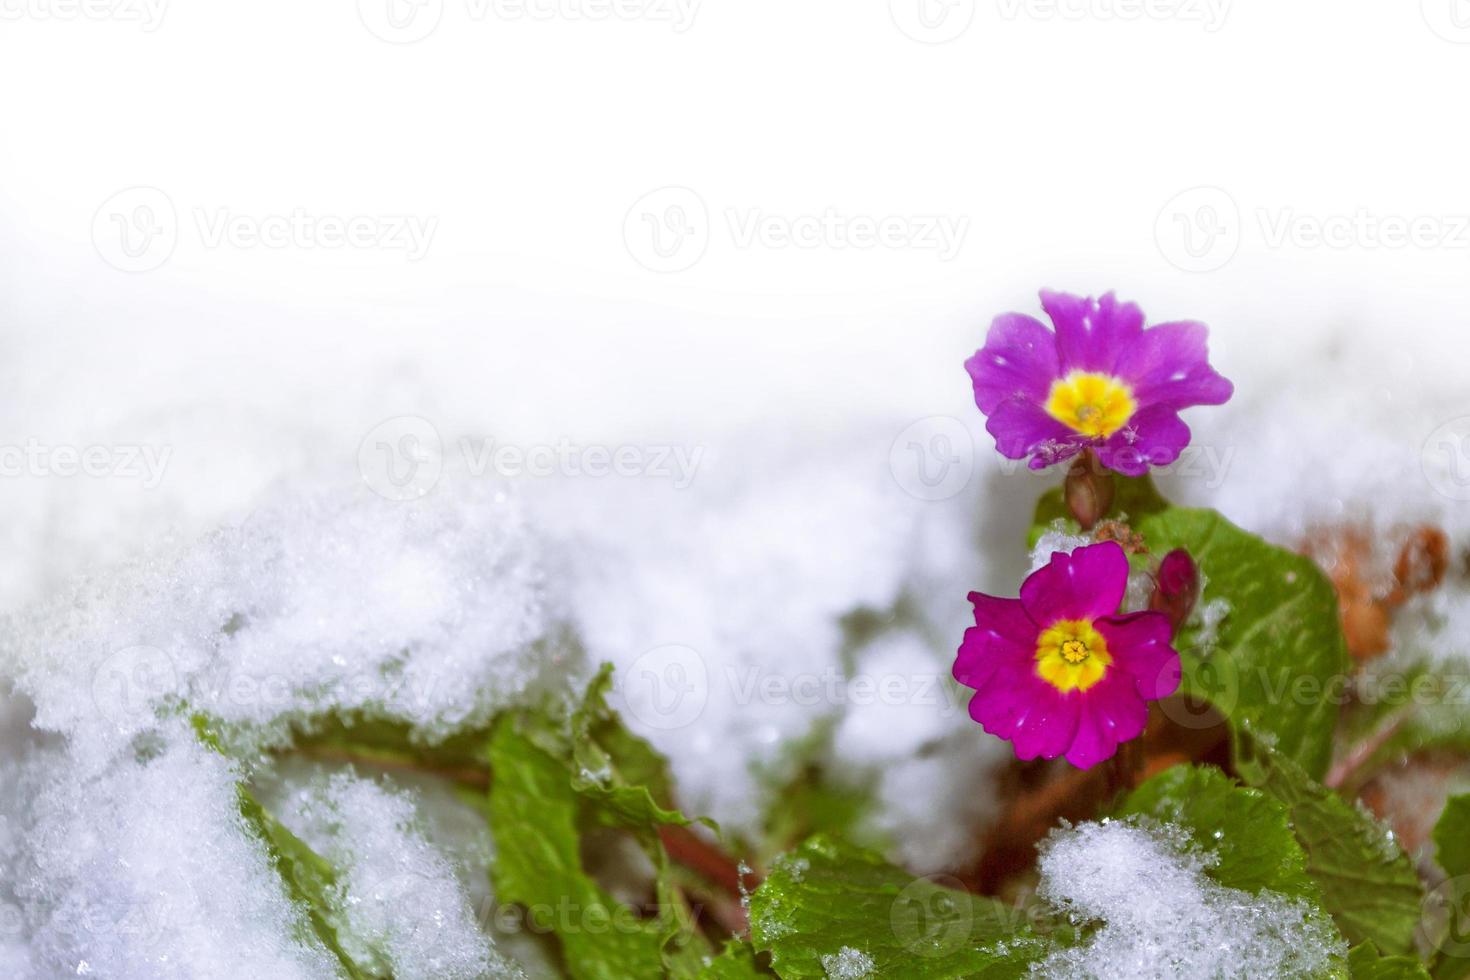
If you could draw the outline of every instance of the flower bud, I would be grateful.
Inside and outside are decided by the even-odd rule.
[[[1200,594],[1200,583],[1198,570],[1194,561],[1184,549],[1175,549],[1164,556],[1155,577],[1155,588],[1150,598],[1150,609],[1166,613],[1176,633],[1187,620],[1192,612]]]
[[[1097,464],[1091,451],[1085,453],[1072,464],[1065,479],[1063,490],[1066,506],[1083,530],[1091,530],[1108,512],[1113,502],[1114,488],[1112,475]]]

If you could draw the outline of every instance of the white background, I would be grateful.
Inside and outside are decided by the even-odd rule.
[[[125,481],[6,479],[2,596],[18,602],[77,564],[126,551],[143,530],[206,524],[294,466],[351,461],[362,435],[387,416],[411,414],[512,440],[696,439],[753,422],[816,432],[871,413],[900,420],[953,414],[984,438],[961,367],[998,311],[1034,308],[1037,287],[1120,292],[1157,320],[1191,318],[1211,323],[1214,361],[1250,395],[1312,375],[1376,413],[1390,382],[1412,393],[1429,373],[1464,371],[1470,292],[1465,96],[1470,78],[1470,3],[1344,0],[986,2],[707,0],[692,7],[631,0],[599,20],[573,0],[497,5],[445,0],[395,8],[403,30],[388,27],[386,0],[245,3],[0,0],[0,442],[167,444],[174,452],[163,490],[143,491]],[[831,211],[848,219],[948,217],[967,228],[956,255],[915,247],[852,248],[830,235],[810,249],[741,242],[737,226],[755,212],[786,224]],[[427,250],[210,240],[205,230],[226,213],[257,226],[298,211],[311,218],[432,221]],[[1370,226],[1428,218],[1421,241],[1391,248],[1357,226],[1335,244],[1313,244],[1310,229],[1363,213]],[[644,233],[684,204],[691,244],[662,272]],[[119,221],[158,232],[138,257],[119,257]],[[672,185],[694,193],[672,198],[644,196]],[[1344,346],[1367,353],[1333,368]]]

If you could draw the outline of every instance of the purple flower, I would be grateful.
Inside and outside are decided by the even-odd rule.
[[[1233,386],[1208,364],[1205,325],[1193,322],[1166,323],[1144,330],[1144,315],[1134,303],[1119,303],[1111,292],[1096,300],[1043,290],[1040,300],[1056,331],[1021,313],[1001,314],[992,324],[983,347],[964,365],[972,378],[976,402],[1002,455],[1014,459],[1030,458],[1030,468],[1039,469],[1092,448],[1105,467],[1130,476],[1142,475],[1149,467],[1172,463],[1189,441],[1190,432],[1177,413],[1188,406],[1225,403],[1233,394]]]
[[[1172,695],[1181,681],[1180,657],[1170,645],[1171,625],[1164,613],[1149,611],[1118,615],[1129,573],[1128,559],[1119,544],[1109,541],[1080,548],[1069,555],[1060,552],[1023,582],[1018,600],[971,593],[976,625],[966,630],[952,671],[957,681],[976,690],[969,706],[970,716],[992,734],[1011,741],[1020,759],[1065,757],[1071,764],[1084,769],[1112,757],[1119,744],[1141,735],[1147,719],[1147,702]]]

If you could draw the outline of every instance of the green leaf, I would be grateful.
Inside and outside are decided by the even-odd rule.
[[[1437,861],[1450,877],[1470,875],[1470,793],[1449,797],[1433,832]]]
[[[597,801],[614,813],[623,824],[631,829],[651,829],[664,824],[683,826],[693,822],[673,808],[671,783],[666,760],[645,740],[631,733],[605,701],[612,682],[612,666],[604,665],[592,682],[581,705],[571,715],[570,742],[550,741],[572,756],[574,786],[578,792]]]
[[[556,931],[569,972],[578,980],[621,980],[628,977],[662,976],[663,923],[641,918],[602,889],[581,864],[579,821],[581,801],[573,788],[565,762],[549,755],[521,730],[516,716],[507,714],[494,728],[488,751],[497,777],[487,805],[498,851],[492,874],[498,900],[523,905],[533,929]]]
[[[916,879],[871,853],[819,834],[773,865],[770,875],[750,899],[752,942],[757,949],[771,952],[773,969],[785,980],[824,979],[829,973],[824,960],[847,954],[867,958],[872,976],[892,980],[945,980],[964,976],[997,980],[1026,976],[1030,964],[1045,952],[1045,944],[1025,925],[1022,915],[996,901],[946,887],[929,879]]]
[[[1178,644],[1185,667],[1184,690],[1214,703],[1234,723],[1274,734],[1278,750],[1300,764],[1307,773],[1319,779],[1327,770],[1340,699],[1332,695],[1332,683],[1346,678],[1348,663],[1335,593],[1327,580],[1309,558],[1275,547],[1233,525],[1211,510],[1171,509],[1146,518],[1136,526],[1156,554],[1183,547],[1192,555],[1207,582],[1208,598],[1228,600],[1231,609],[1220,626],[1216,648],[1203,660],[1194,649],[1194,633],[1186,629]]]
[[[312,931],[318,940],[337,957],[347,976],[353,980],[366,980],[390,975],[355,962],[343,948],[338,933],[340,918],[340,893],[334,868],[264,809],[247,789],[241,785],[239,789],[241,814],[265,842],[295,904],[304,909]]]
[[[1422,907],[1422,888],[1414,866],[1390,834],[1364,810],[1350,804],[1309,777],[1298,763],[1269,745],[1267,739],[1245,730],[1236,739],[1236,768],[1247,782],[1261,788],[1288,807],[1294,832],[1307,855],[1307,870],[1321,890],[1323,907],[1332,915],[1344,935],[1352,945],[1370,941],[1391,955],[1410,951]]]
[[[759,966],[754,949],[747,942],[733,941],[727,945],[724,951],[717,957],[711,959],[699,976],[699,980],[760,980],[774,975]]]
[[[1410,956],[1383,957],[1373,943],[1369,942],[1352,948],[1349,953],[1349,967],[1352,980],[1430,980],[1429,975],[1419,960]]]
[[[1238,528],[1213,511],[1165,506],[1148,480],[1120,480],[1113,513],[1127,512],[1132,529],[1142,534],[1151,553],[1159,557],[1178,547],[1190,552],[1206,580],[1205,600],[1227,600],[1230,608],[1209,651],[1204,648],[1197,628],[1186,628],[1176,642],[1184,672],[1181,692],[1213,703],[1237,729],[1244,725],[1274,734],[1278,749],[1298,762],[1314,778],[1322,778],[1328,767],[1341,692],[1350,665],[1341,631],[1336,596],[1330,584],[1310,559],[1274,546]],[[1060,490],[1047,494],[1038,505],[1032,540],[1061,513]]]
[[[1145,782],[1127,798],[1118,816],[1141,815],[1181,825],[1204,847],[1214,852],[1219,860],[1206,872],[1222,885],[1254,893],[1266,890],[1304,899],[1321,908],[1322,894],[1307,870],[1307,858],[1291,827],[1286,806],[1261,790],[1240,786],[1218,769],[1179,764]]]
[[[1436,980],[1459,980],[1470,975],[1470,937],[1466,931],[1467,910],[1470,906],[1470,794],[1449,797],[1433,831],[1437,861],[1447,877],[1432,893],[1426,925],[1437,951],[1433,973]]]
[[[524,906],[535,928],[556,932],[568,970],[575,980],[668,976],[693,980],[704,967],[710,948],[693,927],[689,911],[675,886],[658,833],[661,826],[687,826],[692,821],[671,807],[666,763],[646,742],[629,733],[603,699],[610,683],[610,667],[603,668],[580,705],[571,708],[555,703],[503,714],[492,727],[487,756],[495,776],[485,808],[497,843],[497,856],[492,874],[499,900]],[[650,917],[621,903],[603,889],[581,864],[585,835],[599,826],[630,832],[654,864],[656,909]]]
[[[292,731],[292,750],[306,754],[329,758],[335,757],[380,765],[386,768],[411,768],[418,771],[435,772],[452,779],[462,779],[466,774],[485,771],[488,765],[485,755],[489,727],[458,732],[439,742],[430,743],[417,736],[412,726],[404,721],[354,712],[346,714],[327,714],[294,725]]]

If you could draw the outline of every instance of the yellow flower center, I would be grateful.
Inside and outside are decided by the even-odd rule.
[[[1037,675],[1063,693],[1074,691],[1086,691],[1101,680],[1112,663],[1105,639],[1090,622],[1083,620],[1060,620],[1040,633],[1035,654]]]
[[[1093,372],[1072,371],[1066,377],[1053,381],[1045,408],[1052,417],[1085,435],[1102,438],[1109,436],[1125,425],[1135,410],[1136,405],[1130,388],[1118,379],[1111,376]]]

